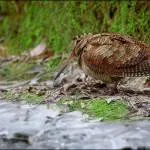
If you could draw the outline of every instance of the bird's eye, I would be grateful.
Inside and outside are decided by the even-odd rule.
[[[76,44],[80,42],[79,38],[77,41],[76,39]]]

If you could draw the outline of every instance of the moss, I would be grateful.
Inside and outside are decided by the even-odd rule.
[[[128,112],[128,108],[126,104],[118,100],[110,103],[108,104],[105,100],[101,99],[92,99],[87,101],[83,100],[68,100],[70,101],[65,100],[61,100],[60,104],[67,104],[70,110],[70,111],[79,110],[89,115],[90,117],[95,118],[101,118],[105,120],[113,120],[124,119],[126,116]]]
[[[23,93],[14,93],[10,91],[3,93],[2,97],[6,100],[11,101],[16,101],[14,102],[19,101],[24,101],[28,103],[35,104],[39,104],[43,103],[43,98],[44,100],[43,96],[40,96],[36,94],[32,93],[25,92]]]

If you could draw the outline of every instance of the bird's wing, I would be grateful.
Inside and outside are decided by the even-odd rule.
[[[83,54],[83,58],[88,67],[89,67],[94,70],[92,71],[97,71],[100,73],[107,74],[113,76],[122,76],[120,77],[129,76],[139,76],[150,75],[150,61],[148,60],[150,56],[144,45],[143,45],[139,43],[135,40],[129,37],[124,37],[120,35],[114,34],[99,34],[101,35],[96,35],[91,38],[88,42],[86,49],[86,50]]]

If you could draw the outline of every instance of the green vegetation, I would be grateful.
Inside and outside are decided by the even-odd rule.
[[[128,108],[126,104],[120,101],[118,101],[112,102],[108,104],[105,100],[99,99],[92,99],[90,100],[61,100],[60,103],[63,104],[67,104],[70,110],[70,111],[79,110],[87,114],[91,117],[94,118],[98,118],[106,120],[113,120],[124,119],[126,116],[128,112]]]
[[[7,80],[6,79],[9,81],[16,80],[20,80],[31,79],[29,78],[34,77],[30,74],[27,74],[27,70],[28,72],[31,68],[32,66],[33,68],[33,64],[21,63],[17,64],[19,63],[13,63],[9,64],[4,66],[5,67],[0,68],[0,80],[5,80],[3,79]]]
[[[34,47],[38,44],[45,38],[48,49],[53,51],[56,53],[61,53],[65,51],[69,52],[68,45],[70,44],[72,37],[79,34],[91,32],[93,33],[110,32],[116,32],[120,33],[124,35],[132,35],[139,39],[149,43],[150,35],[150,30],[149,26],[150,22],[150,9],[148,1],[137,1],[139,0],[131,1],[128,0],[124,1],[113,0],[109,1],[13,1],[9,2],[5,1],[0,1],[0,14],[2,19],[0,21],[1,30],[0,31],[0,38],[4,38],[4,42],[9,48],[9,53],[18,54],[30,49]]]
[[[2,97],[7,100],[10,101],[16,101],[14,102],[19,101],[24,101],[28,103],[35,104],[39,104],[43,103],[43,98],[44,100],[43,96],[39,96],[39,95],[33,93],[29,93],[25,91],[24,93],[14,93],[10,91],[6,91],[8,92],[3,93]]]
[[[51,73],[57,70],[58,68],[58,67],[62,61],[60,60],[62,60],[60,56],[56,56],[58,57],[55,57],[50,60],[46,63],[45,64],[45,68],[47,72]]]
[[[57,70],[61,62],[62,58],[59,56],[56,57],[52,57],[49,61],[44,64],[44,66],[41,65],[43,64],[39,64],[39,65],[32,62],[30,63],[24,62],[17,64],[19,63],[13,62],[15,63],[10,63],[6,64],[2,67],[0,69],[0,80],[5,80],[9,81],[16,80],[26,80],[31,79],[36,76],[37,73],[35,72],[36,73],[29,73],[30,71],[33,72],[32,71],[36,66],[38,67],[42,66],[45,72],[42,77],[42,80],[49,79],[51,78],[54,72],[55,71]]]

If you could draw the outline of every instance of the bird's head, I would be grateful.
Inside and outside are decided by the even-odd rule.
[[[72,51],[72,55],[77,58],[81,55],[84,47],[86,43],[84,39],[85,36],[83,35],[79,36],[77,36],[73,38],[72,45],[73,50]]]
[[[71,44],[72,51],[71,54],[66,61],[58,73],[54,79],[55,81],[65,69],[72,60],[78,60],[82,53],[87,42],[87,36],[89,36],[85,34],[83,35],[74,37]]]

